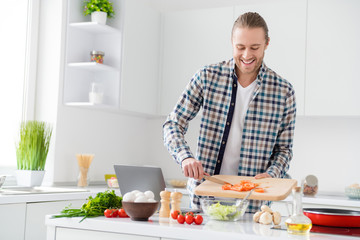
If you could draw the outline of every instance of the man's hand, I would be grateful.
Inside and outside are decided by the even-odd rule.
[[[202,179],[204,175],[209,175],[205,173],[201,162],[193,158],[188,158],[182,161],[182,167],[185,177],[188,177],[200,180]]]
[[[271,178],[271,176],[267,173],[260,173],[262,174],[257,174],[255,177],[255,179],[267,178]]]

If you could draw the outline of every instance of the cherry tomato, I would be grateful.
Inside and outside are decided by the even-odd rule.
[[[185,216],[180,214],[177,216],[177,219],[178,223],[183,224],[184,224],[185,220]]]
[[[196,217],[194,219],[195,224],[198,225],[202,224],[203,220],[203,217],[200,215],[196,215]]]
[[[194,221],[194,216],[192,215],[186,215],[185,220],[187,224],[192,224]]]
[[[191,212],[187,212],[186,215],[189,215],[194,216],[194,213],[190,211]]]
[[[171,213],[171,217],[174,219],[178,219],[177,218],[180,213],[180,211],[176,210]]]
[[[122,208],[118,210],[118,215],[120,218],[124,218],[129,217],[123,208]]]
[[[117,217],[118,215],[118,209],[111,209],[112,213],[112,217]]]
[[[104,212],[105,217],[110,218],[112,217],[112,210],[110,209],[106,209]]]

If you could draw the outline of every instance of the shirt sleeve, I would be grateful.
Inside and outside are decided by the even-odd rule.
[[[193,77],[189,83],[180,97],[174,109],[168,116],[163,126],[163,136],[164,144],[175,161],[179,164],[186,158],[195,158],[191,151],[186,141],[184,136],[187,131],[189,122],[196,116],[201,107],[203,103],[203,98],[202,79],[201,81],[202,74],[200,70]]]
[[[281,124],[274,147],[272,154],[270,158],[271,164],[267,171],[270,176],[280,178],[284,177],[289,168],[289,164],[293,156],[292,152],[293,140],[295,126],[296,110],[296,106],[295,93],[292,87],[288,94],[286,99],[285,106],[282,123]]]

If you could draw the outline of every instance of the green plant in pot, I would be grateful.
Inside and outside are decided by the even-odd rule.
[[[44,175],[45,171],[44,170],[47,157],[49,149],[52,132],[52,128],[49,123],[38,121],[26,121],[21,123],[20,127],[19,136],[19,140],[16,146],[17,168],[16,174],[17,180],[18,185],[25,186],[37,186],[41,185]]]
[[[86,16],[90,14],[92,22],[96,22],[102,24],[106,24],[106,19],[114,17],[115,13],[113,9],[112,3],[107,0],[87,0],[89,1],[84,1],[84,15]]]

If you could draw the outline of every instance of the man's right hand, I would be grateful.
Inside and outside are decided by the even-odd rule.
[[[188,177],[200,180],[202,179],[204,175],[209,175],[205,173],[201,162],[200,161],[193,158],[188,158],[182,161],[182,167],[185,177]]]

